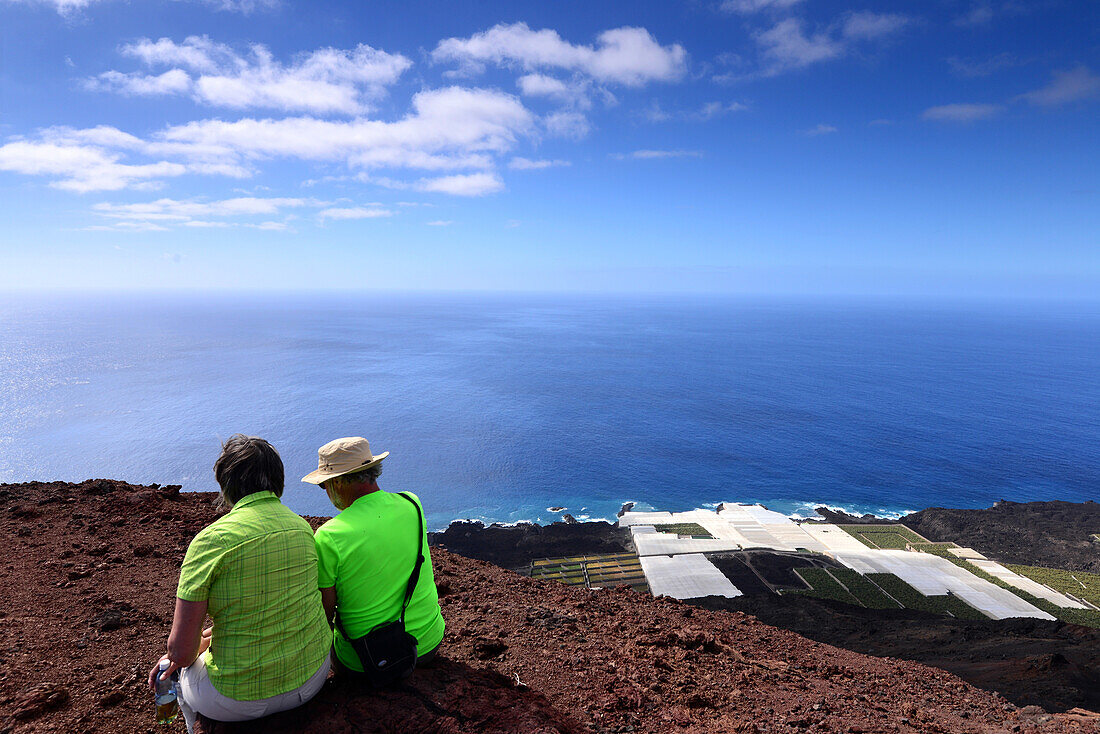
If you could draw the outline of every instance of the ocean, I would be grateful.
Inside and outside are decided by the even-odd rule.
[[[109,295],[5,294],[0,302],[0,482],[113,478],[139,483],[182,484],[186,490],[216,490],[212,469],[221,441],[236,432],[265,436],[281,452],[288,473],[284,501],[300,514],[333,514],[323,491],[297,480],[316,467],[316,448],[336,436],[365,435],[376,452],[390,451],[380,483],[387,491],[412,490],[422,497],[431,528],[461,517],[506,522],[559,520],[549,507],[562,507],[579,519],[612,518],[624,502],[675,511],[727,502],[759,502],[787,514],[808,516],[817,505],[890,515],[930,506],[986,507],[999,499],[1085,501],[1100,495],[1100,303],[962,303],[874,300],[792,300],[701,297],[397,294],[345,295],[296,293],[271,295],[179,294]]]

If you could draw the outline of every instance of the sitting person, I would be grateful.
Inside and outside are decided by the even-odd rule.
[[[338,610],[340,623],[334,631],[333,646],[339,666],[362,673],[362,664],[339,626],[354,640],[398,618],[419,550],[425,557],[405,614],[405,629],[417,639],[417,664],[430,663],[443,636],[445,624],[440,609],[427,540],[417,509],[423,512],[418,498],[410,493],[395,494],[382,491],[377,483],[382,461],[390,452],[373,456],[367,439],[342,437],[319,448],[319,468],[302,479],[323,487],[339,513],[316,530],[320,588],[325,614],[330,621]]]
[[[190,733],[199,713],[218,721],[245,721],[294,708],[311,699],[323,686],[330,668],[331,635],[318,592],[317,556],[312,530],[306,521],[280,503],[284,482],[283,464],[276,450],[265,440],[236,434],[227,441],[213,468],[225,503],[232,509],[197,534],[188,547],[180,573],[174,617],[167,647],[170,666],[162,679],[179,669],[178,700]],[[202,630],[207,613],[213,620],[213,629]],[[150,687],[155,687],[156,666],[149,676]]]

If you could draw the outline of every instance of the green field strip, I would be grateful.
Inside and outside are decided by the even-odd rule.
[[[693,523],[677,523],[673,524],[667,524],[653,525],[657,532],[668,533],[672,533],[700,538],[709,539],[714,537],[704,528],[700,525]]]
[[[941,547],[928,547],[921,550],[941,556],[979,577],[1015,594],[1037,608],[1063,621],[1089,627],[1100,628],[1100,612],[1092,610],[1066,609],[1058,606],[1047,600],[1035,597],[1029,593],[987,573],[981,569],[965,560],[958,557]]]
[[[859,600],[863,606],[873,609],[896,609],[901,608],[901,604],[891,598],[880,588],[865,576],[851,569],[845,568],[835,568],[830,570],[831,575],[846,586],[850,594]]]
[[[1056,590],[1100,606],[1100,574],[1046,568],[1042,567],[1008,564],[1003,564],[1008,568],[1016,573]]]
[[[988,620],[988,617],[956,596],[948,595],[926,596],[894,574],[882,573],[867,574],[867,579],[894,598],[906,608],[941,615],[949,614],[959,619],[980,620]]]
[[[816,598],[832,600],[858,606],[862,604],[851,594],[825,569],[813,567],[794,569],[794,571],[811,589],[801,589],[785,590],[784,593],[795,593]]]
[[[838,525],[841,529],[853,536],[869,547],[880,549],[905,549],[908,543],[925,543],[929,541],[903,525],[848,525]]]

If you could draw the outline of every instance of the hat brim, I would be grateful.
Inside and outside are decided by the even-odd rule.
[[[318,469],[304,476],[301,481],[307,483],[318,485],[329,479],[361,471],[377,464],[387,457],[391,453],[387,451],[373,457],[371,461],[360,466],[341,471],[323,470]]]

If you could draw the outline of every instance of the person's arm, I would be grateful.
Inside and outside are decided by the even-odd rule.
[[[337,598],[335,586],[331,587],[321,588],[322,601],[326,619],[332,627]]]
[[[160,659],[168,659],[171,663],[167,671],[160,677],[163,681],[179,668],[187,667],[193,663],[197,657],[209,647],[213,629],[208,635],[203,629],[208,604],[206,600],[196,602],[182,599],[177,597],[172,626],[167,645],[168,653]],[[155,689],[155,679],[158,667],[150,671],[149,680],[150,688]]]

